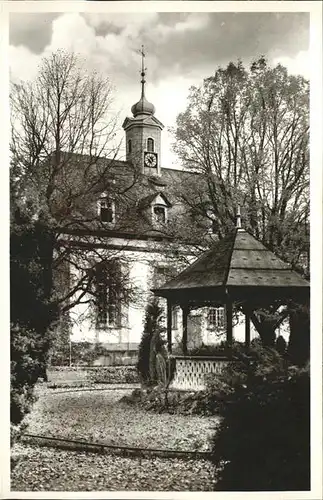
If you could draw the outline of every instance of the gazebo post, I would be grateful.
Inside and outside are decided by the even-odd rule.
[[[232,323],[233,311],[232,303],[231,301],[227,301],[226,306],[226,330],[227,342],[228,346],[232,346],[233,338],[233,327]]]
[[[250,346],[250,312],[248,308],[245,312],[245,346],[248,347]]]
[[[172,350],[172,304],[170,300],[171,299],[167,299],[167,345],[168,353],[171,354]]]
[[[183,305],[181,306],[182,310],[182,324],[183,328],[182,337],[182,342],[183,354],[186,355],[187,355],[187,339],[188,335],[187,328],[187,323],[189,311],[189,307],[187,305]]]

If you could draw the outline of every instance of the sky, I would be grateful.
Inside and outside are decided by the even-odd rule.
[[[211,76],[219,66],[224,67],[231,61],[241,60],[246,65],[263,54],[271,64],[283,63],[291,73],[309,77],[310,68],[309,45],[309,17],[308,13],[242,12],[153,12],[131,13],[46,13],[24,13],[10,13],[9,33],[10,37],[9,58],[11,77],[16,80],[29,80],[36,76],[38,66],[42,58],[57,49],[65,49],[76,52],[83,57],[88,68],[98,70],[109,78],[115,90],[114,111],[120,113],[120,131],[118,137],[123,138],[121,126],[125,116],[131,116],[130,107],[140,98],[140,70],[141,60],[138,51],[143,43],[145,47],[147,72],[146,96],[156,107],[155,115],[165,126],[162,137],[162,167],[179,168],[179,161],[171,150],[173,139],[169,129],[175,126],[177,114],[185,110],[190,86],[202,84],[203,78]]]

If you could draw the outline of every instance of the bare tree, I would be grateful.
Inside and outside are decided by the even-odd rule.
[[[139,174],[134,166],[128,164],[126,171],[118,166],[117,158],[121,145],[115,141],[118,115],[112,113],[113,90],[109,80],[94,72],[86,72],[81,60],[74,54],[58,51],[42,61],[37,78],[32,82],[12,84],[11,101],[12,133],[11,150],[11,195],[12,207],[21,211],[32,220],[38,220],[52,232],[54,242],[51,254],[52,265],[48,266],[54,270],[59,268],[60,281],[62,268],[73,268],[78,271],[78,280],[71,286],[56,288],[56,299],[63,311],[71,307],[91,289],[93,278],[90,268],[94,260],[85,258],[87,248],[92,248],[95,240],[97,260],[102,254],[99,249],[102,238],[93,236],[93,232],[104,228],[97,216],[96,204],[101,193],[116,201],[122,198],[124,210],[127,203],[127,197],[138,178]],[[103,253],[105,259],[115,259],[117,251]]]

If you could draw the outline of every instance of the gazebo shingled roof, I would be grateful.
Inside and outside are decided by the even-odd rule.
[[[284,262],[248,232],[240,228],[235,228],[235,230],[223,239],[215,243],[211,248],[192,264],[176,277],[168,281],[162,286],[154,290],[155,294],[166,298],[187,292],[189,296],[193,296],[194,292],[207,291],[220,293],[226,291],[235,295],[241,293],[245,294],[257,288],[267,293],[274,290],[277,295],[285,295],[287,290],[295,292],[299,290],[307,291],[310,284],[297,273],[291,269],[290,265]]]

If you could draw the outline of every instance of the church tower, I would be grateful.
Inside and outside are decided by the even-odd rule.
[[[131,111],[134,117],[127,117],[122,125],[125,131],[126,147],[126,159],[140,166],[142,172],[147,175],[160,175],[161,171],[161,132],[164,127],[162,123],[154,116],[155,108],[146,98],[145,93],[145,82],[146,69],[144,66],[144,60],[145,56],[143,47],[142,45],[141,55],[142,59],[141,78],[141,96],[139,101],[132,106]]]

